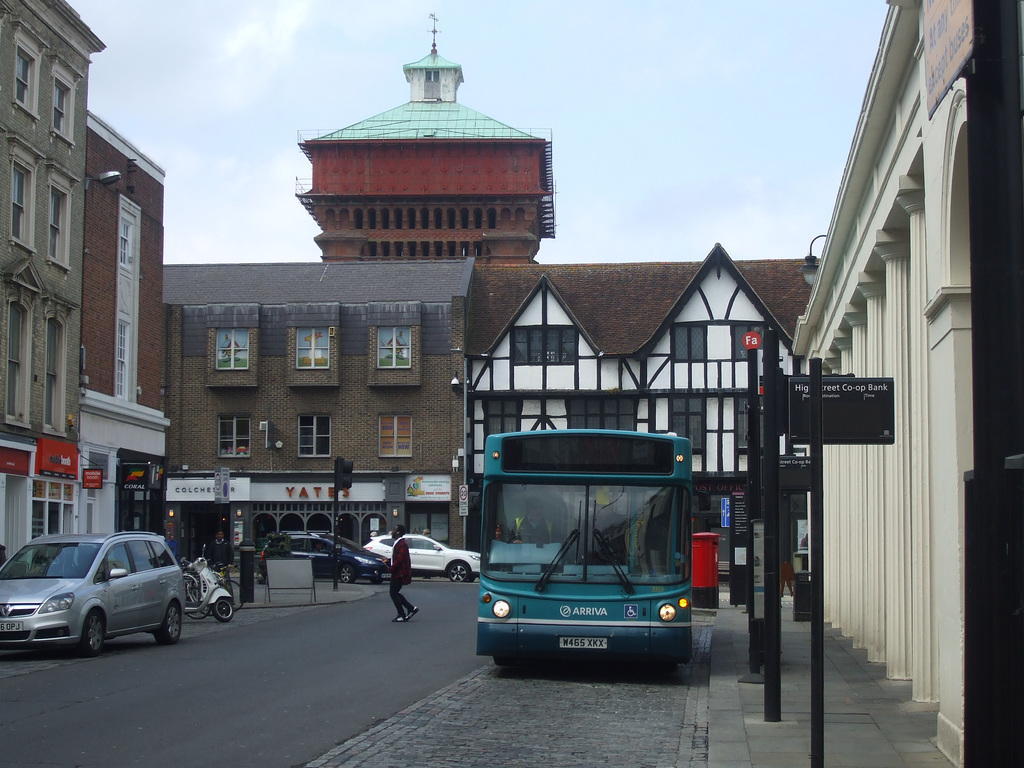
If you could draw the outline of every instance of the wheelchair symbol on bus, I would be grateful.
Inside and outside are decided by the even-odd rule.
[[[639,608],[638,604],[624,604],[624,617],[627,619],[635,619],[639,618]]]

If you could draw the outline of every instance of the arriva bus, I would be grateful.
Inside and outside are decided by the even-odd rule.
[[[477,655],[489,655],[501,666],[523,658],[559,658],[646,660],[673,665],[691,658],[691,449],[690,440],[672,435],[603,430],[556,430],[492,435],[487,438],[483,480],[481,552]]]

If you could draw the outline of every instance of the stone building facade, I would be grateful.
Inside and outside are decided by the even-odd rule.
[[[0,72],[4,73],[7,97],[0,112],[4,130],[5,160],[0,166],[0,199],[3,203],[0,244],[0,338],[6,356],[1,374],[4,405],[0,426],[0,538],[11,551],[38,534],[77,529],[79,510],[79,344],[81,324],[83,221],[87,134],[86,108],[90,57],[104,46],[65,1],[23,0],[0,6]]]

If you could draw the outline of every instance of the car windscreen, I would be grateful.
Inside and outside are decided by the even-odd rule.
[[[349,539],[342,537],[338,537],[338,541],[344,549],[351,550],[358,552],[363,551],[363,547],[355,542]]]
[[[100,549],[100,543],[72,543],[50,543],[28,544],[17,552],[0,570],[0,580],[32,578],[71,579],[80,579],[86,576]]]

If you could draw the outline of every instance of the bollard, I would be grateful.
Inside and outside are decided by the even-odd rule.
[[[244,604],[254,602],[255,564],[255,545],[253,541],[246,539],[241,542],[239,547],[240,555],[240,603]]]

